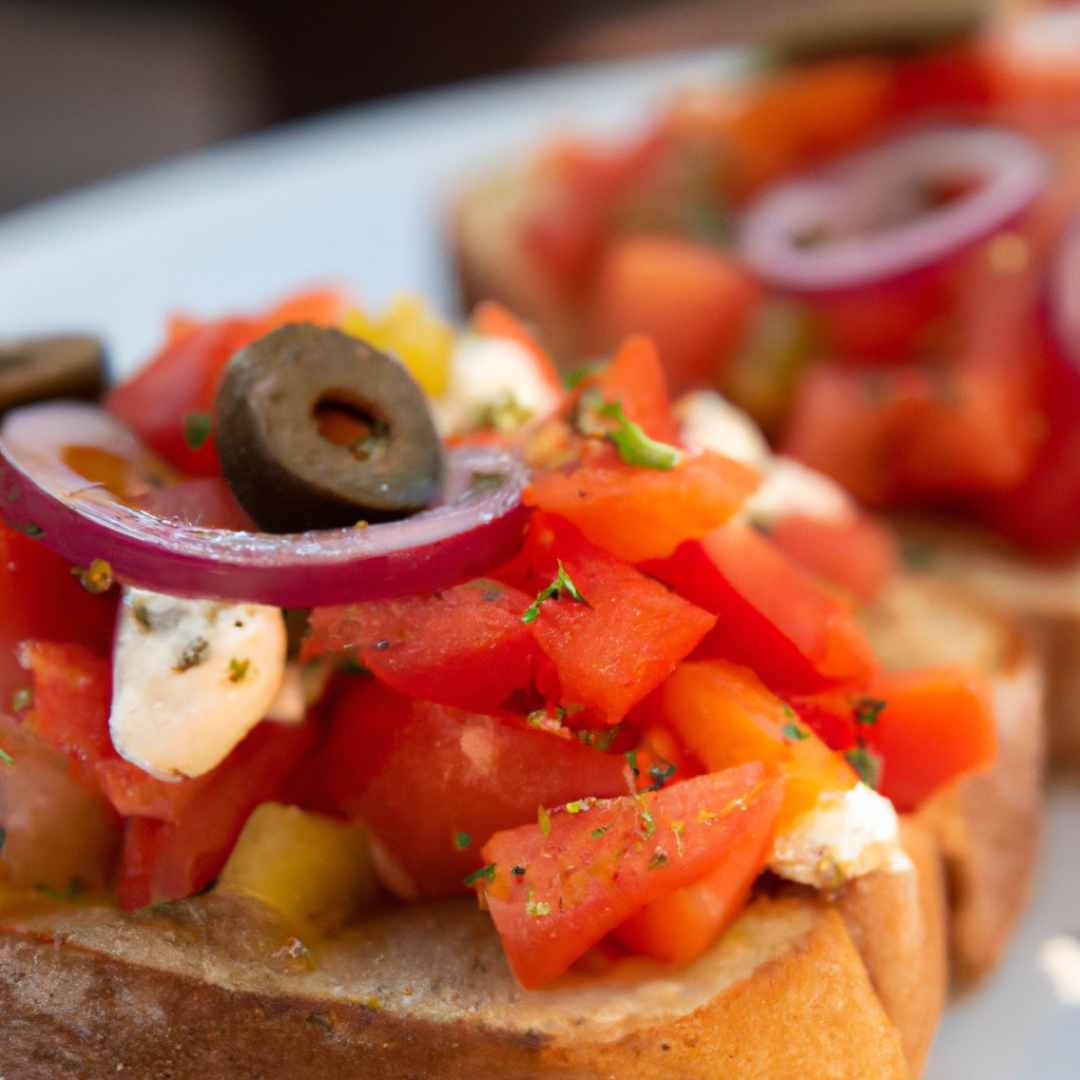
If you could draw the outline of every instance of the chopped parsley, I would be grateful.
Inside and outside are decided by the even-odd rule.
[[[622,725],[614,725],[600,730],[588,729],[582,729],[577,732],[577,736],[582,743],[602,751],[608,751],[611,747],[620,731]],[[567,709],[568,714],[571,710],[580,710],[581,706],[572,706]]]
[[[872,726],[876,725],[882,711],[886,708],[887,702],[867,696],[863,696],[854,701],[852,705],[856,723],[860,725]]]
[[[243,681],[249,671],[250,663],[250,659],[238,660],[233,657],[230,661],[230,681],[234,683],[239,683]]]
[[[787,723],[782,728],[782,732],[786,739],[796,741],[802,741],[809,738],[809,733],[805,731],[795,723]]]
[[[494,880],[496,875],[496,864],[492,863],[485,866],[467,875],[463,880],[465,885],[470,887],[480,882],[489,882]]]
[[[649,438],[641,428],[626,417],[621,402],[617,400],[601,405],[597,410],[598,415],[616,420],[618,427],[614,430],[607,432],[607,437],[614,445],[623,461],[628,465],[668,471],[677,467],[682,459],[682,454],[675,446]]]
[[[669,762],[664,761],[662,765],[659,764],[651,765],[648,771],[653,783],[643,790],[647,792],[652,791],[658,791],[663,788],[668,780],[673,776],[676,771],[676,766]]]
[[[554,582],[538,594],[535,601],[524,613],[521,618],[522,622],[528,624],[536,620],[539,616],[541,604],[550,599],[562,600],[566,595],[578,603],[587,603],[576,586],[567,574],[560,560],[558,564],[558,572]]]
[[[34,881],[34,888],[43,895],[56,900],[65,901],[72,899],[84,890],[84,882],[79,876],[73,876],[70,880],[68,887],[62,890],[56,890],[39,881]]]
[[[463,851],[469,847],[471,843],[471,835],[465,832],[456,832],[454,839],[454,846],[457,851]]]
[[[46,535],[46,531],[32,521],[23,526],[17,525],[5,519],[5,524],[32,539],[43,539]]]
[[[844,757],[865,784],[873,790],[877,790],[881,775],[883,763],[881,757],[863,745],[845,751]]]
[[[207,412],[188,412],[184,422],[184,439],[189,448],[196,451],[202,448],[209,439],[213,426],[213,417]]]
[[[0,749],[0,762],[12,768],[15,768],[15,762],[11,755],[2,749]]]
[[[590,838],[594,840],[601,838],[604,834],[612,828],[611,823],[593,830],[590,834]]]
[[[667,867],[669,862],[667,854],[663,850],[658,848],[656,854],[653,859],[646,868],[650,871]]]
[[[538,808],[538,823],[542,833],[545,837],[550,836],[551,828],[551,818],[549,813],[541,804]]]

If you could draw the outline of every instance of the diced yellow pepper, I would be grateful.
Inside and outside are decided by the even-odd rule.
[[[352,309],[345,315],[342,328],[346,332],[362,338],[379,348],[392,352],[398,356],[429,396],[438,397],[446,391],[454,333],[450,325],[442,320],[420,299],[410,296],[396,298],[380,319],[371,318],[359,309]]]
[[[250,896],[270,906],[285,917],[305,927],[324,929],[374,901],[377,887],[365,828],[361,825],[346,825],[327,817],[269,801],[258,806],[248,820],[220,876],[217,891]]]

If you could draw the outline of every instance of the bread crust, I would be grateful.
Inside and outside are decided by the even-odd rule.
[[[983,665],[992,676],[1000,755],[992,771],[965,776],[932,795],[918,810],[917,816],[936,838],[943,855],[950,893],[950,939],[954,976],[960,983],[984,976],[1000,961],[1033,887],[1043,809],[1042,793],[1046,735],[1043,669],[1038,656],[1016,624],[997,608],[926,574],[897,577],[867,620],[872,642],[886,665],[896,669],[970,660]]]
[[[170,906],[171,912],[131,918],[103,906],[49,906],[6,911],[0,943],[0,1010],[7,1080],[114,1077],[118,1068],[141,1077],[304,1077],[394,1080],[484,1076],[586,1078],[707,1077],[711,1080],[907,1078],[900,1037],[883,1010],[842,920],[830,903],[808,898],[757,899],[708,955],[678,971],[638,958],[607,962],[595,956],[544,991],[523,992],[508,970],[489,918],[467,901],[419,906],[366,922],[319,946],[316,963],[280,959],[300,953],[285,927],[245,905],[211,897]]]

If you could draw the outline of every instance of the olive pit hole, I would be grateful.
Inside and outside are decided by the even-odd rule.
[[[333,445],[349,448],[359,460],[367,460],[379,454],[386,446],[390,433],[390,425],[372,407],[340,391],[329,391],[321,396],[314,406],[313,413],[318,425],[319,435]]]

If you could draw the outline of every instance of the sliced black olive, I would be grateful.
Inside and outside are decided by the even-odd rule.
[[[423,391],[399,361],[340,331],[296,323],[275,330],[234,355],[226,367],[216,401],[217,423],[215,441],[223,472],[240,504],[262,529],[276,534],[391,520],[409,515],[431,504],[440,492],[443,454]]]
[[[762,34],[762,43],[777,61],[796,63],[856,53],[908,54],[946,44],[975,32],[989,18],[993,0],[831,0],[824,3],[814,4],[773,25]]]
[[[103,393],[106,381],[106,363],[101,342],[91,336],[65,335],[0,343],[0,415],[12,408],[41,401],[63,398],[94,401]]]

